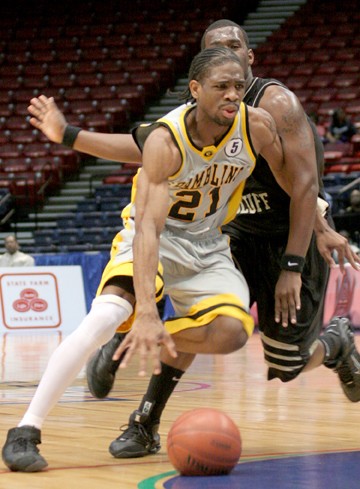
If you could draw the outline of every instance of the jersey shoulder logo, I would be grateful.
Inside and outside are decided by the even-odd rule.
[[[224,149],[226,156],[230,157],[234,157],[240,154],[241,151],[243,146],[243,141],[239,138],[234,138],[229,141],[226,145]]]

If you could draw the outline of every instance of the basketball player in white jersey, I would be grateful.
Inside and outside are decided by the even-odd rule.
[[[147,358],[151,358],[154,373],[160,373],[160,344],[161,360],[184,371],[196,353],[229,353],[244,347],[255,326],[249,310],[249,292],[243,276],[236,268],[231,257],[228,237],[221,232],[221,226],[233,218],[239,206],[245,180],[253,171],[257,155],[262,153],[285,189],[287,184],[282,175],[283,159],[282,148],[272,117],[262,109],[247,108],[242,102],[245,88],[244,72],[238,57],[229,48],[216,48],[202,51],[194,58],[189,71],[189,97],[193,103],[185,104],[161,119],[151,127],[140,127],[135,136],[143,152],[143,166],[134,181],[131,204],[123,211],[124,229],[114,238],[110,262],[104,271],[97,295],[90,311],[80,325],[54,352],[28,409],[17,427],[10,429],[2,453],[4,462],[11,470],[29,472],[42,470],[48,464],[36,448],[41,439],[41,429],[46,416],[95,350],[111,338],[121,323],[126,331],[133,325],[124,342],[125,356],[124,365],[135,352],[140,353],[140,375],[144,372]],[[158,314],[156,299],[161,297],[162,289],[171,297],[177,316],[164,326]],[[314,203],[305,217],[313,229],[317,188],[316,183],[306,197]],[[294,254],[306,253],[312,230],[297,245]],[[299,307],[298,297],[295,293],[290,304],[294,310]],[[74,136],[70,127],[64,137],[70,139]],[[154,437],[154,451],[158,449]]]

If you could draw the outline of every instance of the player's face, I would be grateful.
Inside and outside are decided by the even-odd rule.
[[[205,48],[210,48],[222,46],[227,47],[235,52],[239,58],[244,72],[245,78],[247,79],[249,75],[249,68],[252,64],[254,59],[253,51],[247,47],[241,31],[237,27],[230,26],[212,30],[208,32],[205,37]]]
[[[200,82],[193,80],[190,85],[193,95],[197,102],[198,113],[203,115],[207,120],[222,126],[230,126],[233,122],[239,109],[240,103],[244,95],[245,89],[245,82],[243,70],[239,64],[235,62],[229,61],[219,66],[213,67],[204,79]]]

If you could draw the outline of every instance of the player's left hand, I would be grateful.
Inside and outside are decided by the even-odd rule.
[[[338,261],[340,269],[344,274],[345,269],[344,268],[345,260],[347,260],[354,269],[358,271],[360,270],[360,257],[352,250],[348,241],[345,237],[338,233],[330,227],[327,227],[326,232],[318,233],[316,235],[316,239],[318,250],[321,255],[330,267],[336,266],[332,253],[336,250],[338,255]]]
[[[296,311],[301,308],[301,304],[300,293],[302,284],[301,275],[302,274],[290,271],[282,270],[275,288],[275,321],[285,327],[287,327],[290,319],[291,324],[296,324],[297,319],[296,316]]]

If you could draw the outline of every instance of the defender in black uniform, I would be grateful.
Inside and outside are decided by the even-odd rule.
[[[329,273],[329,267],[318,251],[315,236],[312,237],[301,276],[302,281],[301,294],[301,309],[296,312],[296,324],[289,323],[286,328],[281,327],[274,317],[274,301],[276,285],[282,269],[281,261],[285,253],[288,240],[290,219],[289,210],[290,198],[277,183],[266,161],[259,155],[254,171],[246,182],[241,206],[236,218],[222,229],[231,237],[231,247],[234,261],[243,272],[249,286],[251,304],[257,303],[259,327],[264,348],[265,359],[269,367],[268,378],[278,377],[283,381],[288,381],[296,377],[309,360],[311,347],[319,336],[322,325],[324,300]],[[244,98],[246,104],[257,107],[268,87],[277,86],[288,89],[276,79],[253,78]],[[312,124],[320,185],[321,181],[320,176],[324,162],[324,153],[322,143],[316,132],[316,128]],[[321,184],[320,196],[325,200]],[[274,340],[278,343],[274,347]]]

